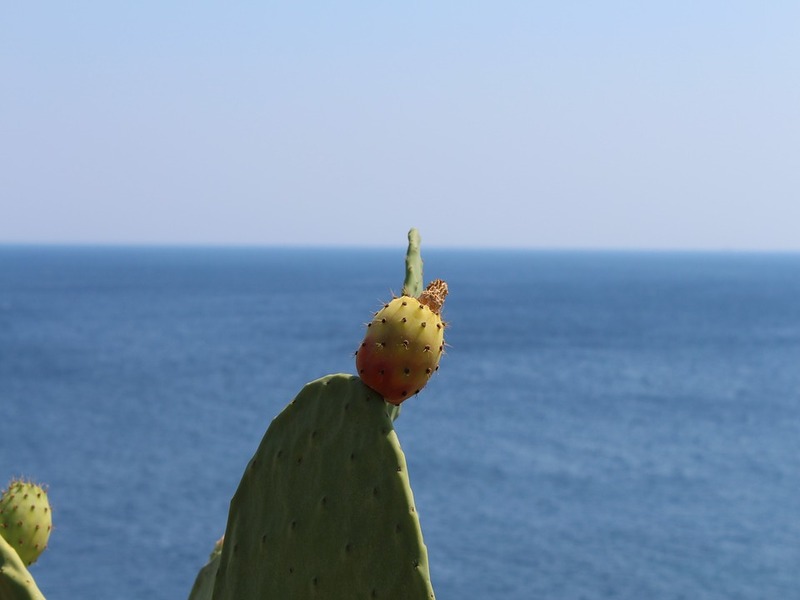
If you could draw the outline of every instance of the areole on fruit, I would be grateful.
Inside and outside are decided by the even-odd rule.
[[[439,361],[444,351],[444,333],[445,325],[441,318],[441,309],[448,291],[447,284],[438,279],[430,283],[418,298],[403,296],[395,298],[375,314],[373,319],[367,326],[367,333],[356,353],[356,365],[359,375],[364,383],[379,393],[389,402],[396,405],[420,391],[438,368]]]

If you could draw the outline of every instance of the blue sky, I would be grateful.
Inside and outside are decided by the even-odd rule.
[[[800,250],[800,3],[796,2],[566,2],[17,2],[5,7],[0,26],[0,242],[351,245],[398,245],[411,225],[420,228],[425,245],[557,248],[636,248]]]

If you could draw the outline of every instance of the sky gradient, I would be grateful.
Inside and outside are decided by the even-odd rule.
[[[73,2],[11,3],[0,22],[0,243],[95,243],[397,246],[414,225],[429,246],[750,250],[800,250],[800,2],[373,2],[304,3],[244,2]]]

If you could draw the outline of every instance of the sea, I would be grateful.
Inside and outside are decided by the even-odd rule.
[[[428,552],[433,586],[439,600],[729,600],[800,599],[800,254],[433,249],[423,246],[426,279],[445,278],[451,291],[444,308],[447,349],[438,372],[421,393],[405,402],[395,425],[403,449]],[[371,314],[403,287],[405,249],[40,246],[0,246],[0,480],[23,477],[47,484],[55,522],[48,549],[30,570],[47,600],[183,600],[225,526],[230,500],[268,425],[305,383],[331,373],[354,373],[354,354]]]

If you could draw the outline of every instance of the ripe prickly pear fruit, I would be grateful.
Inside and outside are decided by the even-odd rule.
[[[40,485],[20,480],[13,480],[0,498],[0,534],[16,551],[23,563],[28,566],[34,563],[47,546],[52,524],[51,510],[45,489]]]
[[[419,392],[437,369],[444,350],[444,334],[445,324],[441,318],[441,309],[448,291],[447,284],[441,280],[434,280],[418,298],[403,296],[394,299],[375,314],[373,319],[367,326],[367,333],[356,354],[356,365],[359,375],[365,384],[382,395],[386,401],[398,405],[409,397]]]

